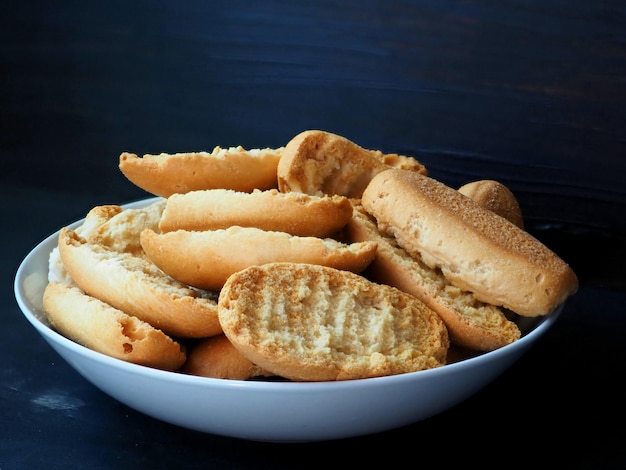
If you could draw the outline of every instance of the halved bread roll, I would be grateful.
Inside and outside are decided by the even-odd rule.
[[[59,250],[62,262],[76,285],[88,294],[99,299],[128,314],[135,316],[174,337],[201,338],[221,333],[221,329],[217,316],[216,294],[194,289],[167,276],[151,262],[145,258],[110,250],[101,245],[89,243],[69,228],[62,228],[59,235]]]
[[[399,245],[412,255],[421,257],[428,266],[440,268],[449,281],[461,289],[472,292],[478,300],[506,308],[525,316],[535,316],[548,314],[578,289],[578,280],[571,268],[553,252],[535,238],[509,221],[441,182],[415,172],[392,169],[377,174],[363,193],[362,202],[365,209],[376,218],[380,230],[395,237]]]
[[[158,233],[148,229],[141,232],[141,243],[146,254],[155,265],[174,279],[197,288],[219,291],[230,275],[249,266],[281,261],[318,264],[360,273],[374,258],[376,251],[376,244],[372,242],[345,244],[331,238],[303,237],[293,236],[284,232],[267,231],[252,227],[233,226],[226,229],[206,231],[192,231],[180,230],[164,233]]]
[[[262,191],[258,190],[249,193],[222,189],[215,189],[188,192],[184,194],[174,194],[167,199],[167,204],[158,227],[163,233],[181,229],[195,231],[225,229],[235,225],[260,228],[264,230],[285,232],[299,236],[328,237],[346,225],[352,214],[352,206],[347,198],[339,196],[314,196],[301,193],[282,193],[274,189]]]
[[[93,350],[121,360],[164,370],[178,370],[186,360],[185,347],[178,343],[158,329],[134,316],[129,315],[85,293],[77,287],[57,282],[51,282],[46,287],[43,298],[44,311],[52,327],[67,338]]]
[[[394,154],[384,154],[380,151],[365,149],[344,137],[320,130],[308,130],[296,135],[285,147],[277,167],[278,187],[282,192],[292,191],[315,195],[341,195],[350,198],[360,198],[363,191],[374,175],[388,168],[401,168],[426,175],[426,168],[416,160],[410,157]]]
[[[479,351],[490,351],[511,343],[520,338],[521,332],[515,323],[508,319],[504,311],[497,307],[477,300],[470,292],[463,291],[449,282],[440,271],[425,264],[419,256],[411,255],[398,245],[395,238],[381,233],[377,228],[375,219],[368,214],[362,206],[355,204],[353,218],[346,228],[346,235],[351,242],[371,240],[376,242],[378,247],[376,257],[363,274],[368,279],[393,286],[413,295],[421,300],[440,315],[448,328],[451,344]]]
[[[358,274],[318,265],[290,263],[271,263],[244,269],[231,276],[220,293],[218,305],[220,322],[225,334],[236,348],[253,363],[274,374],[294,380],[311,381],[347,380],[413,372],[444,365],[449,344],[447,329],[438,315],[415,297],[389,286],[373,283]]]
[[[226,148],[217,147],[211,152],[204,152],[147,154],[140,157],[135,153],[124,152],[120,155],[119,168],[126,178],[139,187],[155,195],[167,197],[175,193],[183,193],[195,190],[221,188],[247,192],[257,189],[268,189],[277,187],[277,167],[283,148],[273,149],[268,148],[247,150],[239,146]]]

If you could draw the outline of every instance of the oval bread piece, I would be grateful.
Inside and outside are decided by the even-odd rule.
[[[257,366],[245,357],[236,349],[225,335],[221,334],[199,340],[198,342],[189,348],[186,362],[182,368],[182,372],[192,375],[223,379],[244,380],[256,377],[269,376],[274,375],[265,371],[261,368]]]
[[[217,316],[216,294],[197,290],[175,280],[165,274],[146,258],[134,256],[129,253],[121,253],[109,250],[101,245],[89,243],[69,228],[62,228],[59,235],[59,250],[63,264],[78,287],[90,295],[99,299],[128,314],[133,315],[172,336],[182,338],[200,338],[222,333]]]
[[[429,267],[417,256],[412,256],[399,246],[393,237],[380,233],[373,218],[359,205],[355,205],[352,220],[348,224],[345,232],[350,242],[375,241],[378,247],[376,257],[363,274],[368,279],[393,286],[415,296],[439,314],[447,326],[451,343],[461,347],[483,352],[497,349],[518,340],[522,334],[517,325],[506,316],[505,312],[496,306],[479,301],[470,293],[452,285],[439,270]]]
[[[299,236],[327,237],[344,227],[352,217],[352,206],[347,198],[339,196],[314,196],[301,193],[282,193],[274,189],[262,191],[256,190],[250,193],[221,189],[188,192],[184,194],[175,194],[169,197],[159,225],[160,232],[168,232],[180,229],[195,231],[224,229],[235,225],[260,228],[264,230],[285,232]]]
[[[237,349],[253,363],[279,376],[298,381],[324,381],[356,379],[398,374],[444,366],[449,343],[446,327],[438,315],[413,296],[392,287],[371,282],[358,274],[318,265],[290,263],[271,263],[246,269],[231,276],[220,293],[218,304],[220,322],[226,335]]]
[[[469,197],[482,206],[503,217],[522,229],[524,228],[524,223],[522,213],[518,201],[512,192],[503,184],[494,180],[479,180],[467,183],[458,189],[459,192]]]
[[[320,130],[308,130],[296,135],[285,147],[277,167],[278,189],[283,192],[292,191],[315,195],[341,195],[350,198],[360,198],[363,191],[373,176],[381,171],[393,167],[399,167],[425,174],[427,169],[416,160],[395,154],[384,154],[377,150],[367,150],[344,137]]]
[[[211,152],[204,152],[147,154],[140,157],[135,153],[124,152],[120,155],[119,169],[133,184],[155,195],[167,197],[175,193],[183,193],[195,190],[221,188],[247,192],[257,189],[268,189],[277,187],[277,167],[282,149],[245,149],[240,146],[225,148],[217,147]]]
[[[528,233],[445,184],[415,172],[400,170],[386,170],[373,178],[363,194],[362,203],[365,209],[377,219],[378,228],[385,233],[393,235],[400,246],[413,255],[420,255],[429,266],[440,268],[445,276],[457,287],[474,293],[475,297],[484,302],[504,307],[524,316],[546,315],[578,289],[577,277],[568,265],[552,251]]]
[[[267,231],[251,227],[232,226],[227,229],[208,231],[191,231],[181,230],[164,233],[158,233],[151,230],[144,230],[141,234],[141,243],[146,254],[155,265],[174,279],[197,288],[219,291],[230,275],[249,266],[282,261],[318,264],[360,273],[374,258],[377,245],[373,242],[346,244],[330,238],[304,237],[293,236],[284,232]]]
[[[44,311],[52,327],[66,337],[92,350],[129,362],[155,368],[174,371],[180,368],[186,360],[185,348],[161,331],[144,322],[117,309],[108,304],[88,295],[77,287],[51,281],[46,287],[43,298]]]

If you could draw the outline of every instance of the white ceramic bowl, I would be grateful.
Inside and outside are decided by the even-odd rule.
[[[158,370],[125,362],[90,350],[60,335],[49,326],[42,312],[42,297],[47,279],[49,253],[56,244],[58,232],[39,243],[24,259],[17,272],[14,286],[16,299],[25,317],[58,354],[62,356],[75,370],[98,388],[125,405],[157,419],[193,430],[250,440],[288,442],[331,440],[380,432],[410,424],[435,415],[465,400],[498,376],[527,351],[557,321],[561,308],[545,317],[520,326],[525,335],[517,342],[492,352],[460,361],[435,369],[387,377],[335,382],[303,383],[264,381],[240,381],[205,378]],[[124,207],[140,207],[155,199],[149,199],[130,204]],[[78,221],[69,225],[74,227],[83,222]]]

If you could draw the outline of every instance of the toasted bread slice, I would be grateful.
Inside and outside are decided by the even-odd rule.
[[[43,298],[44,311],[53,328],[68,338],[92,350],[129,362],[166,370],[178,370],[186,360],[185,347],[151,325],[121,311],[85,293],[77,287],[57,282],[51,282],[46,287]]]
[[[299,381],[327,381],[365,378],[419,371],[444,365],[449,343],[446,327],[438,315],[415,297],[389,286],[373,283],[358,274],[318,265],[291,263],[271,263],[246,269],[231,276],[220,293],[218,305],[220,322],[226,335],[237,349],[253,363],[276,375]]]
[[[217,316],[216,294],[194,289],[167,276],[151,262],[145,258],[110,250],[102,245],[89,243],[69,228],[62,228],[59,235],[59,252],[64,265],[76,285],[88,294],[99,299],[128,314],[135,316],[174,337],[200,338],[222,333]]]
[[[448,328],[451,344],[479,351],[490,351],[511,343],[520,338],[521,334],[516,324],[508,318],[503,310],[495,306],[478,301],[470,292],[463,291],[449,282],[438,269],[429,267],[417,256],[412,256],[399,246],[393,237],[381,233],[376,226],[376,221],[360,205],[356,204],[353,213],[353,218],[346,228],[346,235],[351,242],[371,240],[376,242],[378,247],[376,257],[363,274],[368,279],[396,287],[417,297],[440,315]]]
[[[547,315],[578,289],[578,280],[571,268],[553,252],[535,238],[506,219],[485,208],[470,198],[434,179],[414,172],[394,169],[382,172],[375,176],[363,193],[362,202],[364,208],[376,218],[380,230],[395,237],[399,245],[412,255],[421,257],[428,266],[440,268],[451,283],[463,290],[472,292],[478,300],[506,308],[524,316]]]
[[[301,193],[282,193],[274,189],[262,191],[256,190],[250,193],[219,189],[173,194],[167,200],[167,205],[160,221],[159,228],[163,233],[181,229],[195,231],[225,229],[234,225],[259,228],[264,230],[285,232],[299,236],[328,237],[345,226],[352,216],[352,206],[347,198],[339,196],[314,196]]]
[[[249,266],[281,261],[318,264],[360,273],[374,258],[377,245],[373,242],[346,244],[330,238],[300,237],[283,232],[267,231],[252,227],[233,226],[226,229],[207,231],[192,231],[180,230],[164,233],[158,233],[152,230],[144,230],[141,234],[141,243],[146,254],[154,264],[171,277],[196,288],[219,291],[230,275]]]
[[[307,130],[297,135],[285,146],[277,168],[278,188],[283,192],[292,191],[315,195],[341,195],[350,198],[360,198],[363,191],[373,176],[381,171],[394,167],[426,174],[426,168],[416,160],[410,157],[394,154],[384,154],[380,151],[365,149],[344,137],[320,130]]]
[[[268,148],[247,150],[239,146],[226,148],[217,147],[211,152],[203,152],[147,154],[140,157],[135,153],[124,152],[120,155],[119,168],[129,181],[150,193],[159,196],[167,197],[175,193],[184,193],[194,190],[221,188],[247,192],[257,189],[268,189],[277,187],[277,167],[283,148],[273,149]]]

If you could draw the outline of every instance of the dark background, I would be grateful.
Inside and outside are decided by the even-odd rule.
[[[168,465],[185,458],[190,466],[244,467],[319,466],[329,463],[331,451],[348,452],[356,463],[375,452],[394,458],[442,448],[446,459],[463,457],[469,462],[493,463],[489,441],[512,451],[511,461],[537,462],[540,451],[561,464],[572,459],[580,467],[620,466],[623,431],[609,432],[608,425],[623,426],[624,404],[617,383],[624,378],[626,222],[626,4],[616,1],[317,1],[84,1],[14,1],[0,13],[0,197],[2,201],[2,319],[0,403],[0,470],[72,464],[102,469],[127,464]],[[341,134],[364,147],[413,156],[428,167],[430,175],[456,188],[473,179],[498,179],[517,195],[529,230],[572,265],[581,280],[581,291],[570,300],[561,319],[539,345],[494,384],[454,410],[406,429],[342,442],[283,447],[243,442],[188,432],[139,415],[100,393],[63,363],[26,323],[13,299],[12,282],[19,262],[37,242],[98,204],[127,202],[147,195],[124,178],[117,166],[120,152],[149,153],[210,150],[215,146],[280,147],[302,130],[315,128]],[[34,407],[35,397],[49,389],[85,404],[77,414]],[[400,446],[399,439],[413,439],[416,445]]]

